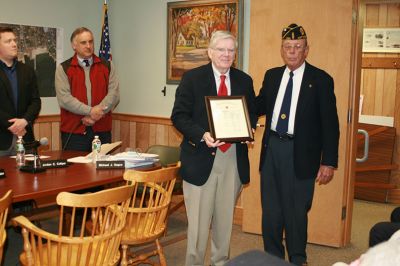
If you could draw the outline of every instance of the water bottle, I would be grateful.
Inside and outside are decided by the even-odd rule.
[[[92,143],[92,159],[94,164],[99,158],[99,156],[101,148],[101,139],[100,141],[99,136],[96,135],[93,140]]]
[[[25,153],[24,142],[22,138],[22,136],[18,136],[18,138],[16,142],[16,162],[17,168],[19,168],[25,165]]]

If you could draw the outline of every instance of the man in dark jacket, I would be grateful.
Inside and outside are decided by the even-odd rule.
[[[185,73],[177,89],[171,118],[175,127],[183,134],[183,140],[181,146],[181,175],[183,179],[183,189],[188,221],[188,235],[186,261],[186,266],[203,265],[210,227],[212,228],[211,255],[211,265],[224,265],[229,257],[230,240],[233,220],[233,213],[237,197],[243,185],[249,182],[249,165],[247,144],[241,143],[225,143],[213,138],[210,133],[205,102],[205,96],[229,95],[234,96],[245,96],[247,103],[252,127],[255,128],[257,117],[255,111],[253,83],[251,77],[239,70],[232,67],[234,61],[237,44],[235,37],[230,32],[218,31],[213,33],[209,44],[208,53],[211,63],[191,70]]]
[[[338,161],[339,126],[333,80],[326,72],[311,65],[305,61],[309,50],[306,33],[302,27],[292,23],[282,31],[282,38],[281,55],[285,65],[281,67],[273,68],[266,72],[261,90],[256,99],[257,111],[259,115],[265,115],[268,121],[263,138],[260,163],[261,179],[262,214],[262,229],[265,251],[281,258],[285,257],[284,248],[282,242],[284,230],[285,233],[286,247],[290,261],[297,265],[306,265],[307,221],[307,216],[312,204],[314,189],[314,183],[325,184],[329,183],[333,177]]]
[[[0,156],[6,156],[15,153],[15,143],[17,136],[23,136],[25,142],[30,142],[34,140],[33,131],[33,123],[40,111],[41,106],[41,102],[37,86],[36,77],[33,69],[22,63],[17,61],[17,55],[18,51],[16,35],[11,28],[5,27],[0,27]]]

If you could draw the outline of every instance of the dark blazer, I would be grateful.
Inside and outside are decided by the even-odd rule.
[[[0,150],[6,150],[11,146],[13,135],[8,129],[11,125],[7,120],[14,118],[24,118],[29,122],[25,129],[27,132],[23,139],[27,142],[34,140],[33,131],[33,123],[40,111],[41,106],[41,102],[37,86],[36,76],[33,69],[22,63],[18,62],[16,66],[18,85],[18,104],[17,111],[14,106],[13,99],[13,95],[11,85],[7,76],[0,66]]]
[[[173,124],[183,135],[183,140],[181,144],[181,175],[184,180],[192,184],[200,186],[206,182],[210,174],[213,164],[216,152],[216,148],[209,148],[202,139],[205,132],[210,131],[209,127],[205,102],[205,96],[217,96],[217,90],[211,62],[209,64],[193,69],[185,73],[176,91],[175,101],[171,117]],[[245,95],[252,127],[255,128],[257,117],[255,110],[255,96],[253,88],[253,82],[250,76],[239,70],[234,68],[230,68],[231,96]],[[245,184],[249,182],[249,165],[247,144],[243,144],[237,143],[236,147],[237,153],[237,162],[239,175],[242,183]]]
[[[311,65],[306,62],[305,68],[299,95],[296,113],[294,131],[294,160],[296,176],[301,179],[316,178],[320,164],[330,166],[337,167],[338,157],[339,125],[336,106],[336,99],[334,93],[334,82],[331,76],[322,70]],[[257,112],[259,116],[266,115],[267,123],[263,138],[260,163],[260,171],[263,165],[270,133],[272,115],[281,80],[286,66],[269,69],[265,74],[263,84],[259,94],[256,99]]]

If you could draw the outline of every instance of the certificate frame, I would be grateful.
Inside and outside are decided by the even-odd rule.
[[[246,98],[243,96],[205,96],[205,100],[210,130],[210,132],[213,138],[225,142],[238,142],[253,141],[254,138],[247,106]]]

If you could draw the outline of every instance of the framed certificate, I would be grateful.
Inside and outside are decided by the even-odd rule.
[[[207,110],[210,132],[214,139],[226,142],[234,142],[253,141],[253,134],[250,121],[245,96],[206,96],[205,99]]]

